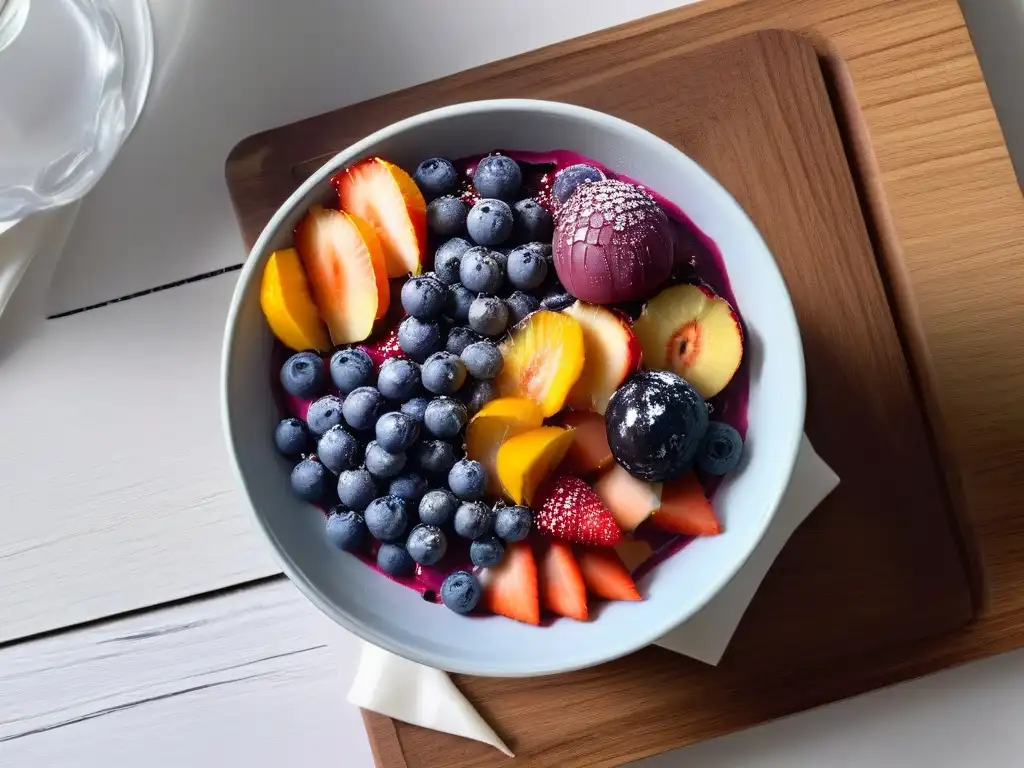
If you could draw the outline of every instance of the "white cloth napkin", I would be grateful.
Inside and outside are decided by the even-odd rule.
[[[770,528],[743,568],[717,597],[701,611],[658,641],[660,646],[712,665],[719,662],[743,615],[769,568],[793,532],[839,483],[839,478],[816,453],[805,434],[792,478]],[[490,745],[509,756],[513,754],[455,686],[446,673],[405,659],[364,642],[359,668],[347,700],[357,706],[412,724],[476,740]]]

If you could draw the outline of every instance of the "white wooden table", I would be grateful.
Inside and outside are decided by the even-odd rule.
[[[223,181],[223,160],[238,139],[263,129],[681,4],[680,0],[524,0],[520,4],[454,0],[303,0],[153,0],[158,61],[149,103],[138,127],[108,175],[83,204],[47,294],[53,259],[38,258],[24,294],[41,297],[53,319],[28,327],[0,325],[0,458],[0,767],[100,766],[333,765],[360,768],[373,764],[358,713],[345,702],[358,643],[305,602],[283,577],[246,516],[227,465],[216,400],[220,335],[235,272],[194,279],[239,264],[244,256]],[[1024,681],[1024,653],[1020,651],[643,762],[644,766],[1018,765],[1024,737],[1017,693]],[[1024,161],[1024,120],[1017,75],[1024,70],[1024,0],[964,0],[1018,169]],[[115,303],[106,302],[182,281],[186,283]]]

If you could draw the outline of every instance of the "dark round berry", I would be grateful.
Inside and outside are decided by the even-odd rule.
[[[385,543],[380,546],[377,553],[377,568],[385,574],[398,577],[411,575],[415,567],[414,562],[405,548],[399,544]]]
[[[552,194],[555,200],[560,204],[564,203],[576,188],[582,184],[606,180],[605,174],[599,169],[593,166],[585,164],[577,164],[563,169],[556,174],[552,189]]]
[[[469,539],[475,539],[490,535],[493,529],[493,523],[494,515],[491,509],[485,504],[479,501],[463,502],[457,509],[454,516],[454,529],[459,536]]]
[[[482,588],[477,578],[472,573],[465,571],[457,571],[448,575],[443,582],[440,593],[442,602],[448,609],[460,614],[467,614],[473,611],[482,596]]]
[[[554,229],[554,223],[550,212],[535,199],[529,198],[517,202],[513,205],[514,227],[513,232],[518,241],[530,241],[551,240]]]
[[[466,380],[466,369],[460,357],[447,352],[436,352],[427,359],[422,368],[422,383],[427,390],[435,394],[452,394],[458,391]]]
[[[426,214],[428,227],[434,233],[440,236],[448,236],[461,232],[466,223],[467,217],[467,209],[465,205],[459,198],[452,196],[443,196],[432,201],[427,205]]]
[[[526,538],[532,526],[532,513],[528,508],[521,506],[509,506],[498,508],[495,513],[494,529],[496,534],[507,542],[513,542],[520,541]]]
[[[391,400],[400,401],[406,401],[418,395],[421,391],[420,379],[421,375],[420,366],[414,361],[404,358],[391,358],[384,362],[378,375],[377,388],[381,395]]]
[[[472,247],[468,241],[460,237],[455,237],[448,240],[436,249],[434,267],[437,278],[448,286],[460,281],[459,270],[463,254]]]
[[[398,497],[389,495],[372,500],[365,510],[363,514],[368,530],[374,538],[384,542],[396,541],[404,536],[408,523],[408,516],[406,502]]]
[[[402,452],[393,453],[386,450],[375,440],[369,442],[366,448],[364,461],[366,469],[377,479],[390,479],[401,473],[407,462],[406,454]]]
[[[341,425],[330,428],[320,439],[317,446],[317,456],[326,468],[336,474],[355,467],[360,463],[361,446],[358,440],[345,430]]]
[[[419,503],[418,511],[420,519],[423,523],[436,526],[446,525],[452,518],[459,504],[455,496],[445,489],[435,489],[427,492],[422,498]]]
[[[414,459],[421,470],[434,475],[447,475],[456,460],[454,449],[451,444],[441,440],[428,440],[420,443],[412,449]]]
[[[463,256],[460,268],[460,281],[470,292],[492,294],[497,292],[504,281],[504,274],[494,252],[484,247],[478,246],[467,251]]]
[[[479,567],[494,567],[500,563],[504,555],[505,549],[503,544],[497,537],[491,536],[487,536],[473,541],[470,546],[470,556],[472,564]]]
[[[448,486],[458,499],[465,501],[474,501],[483,497],[487,479],[486,471],[481,463],[468,459],[462,459],[454,464],[448,475]]]
[[[320,461],[315,458],[307,458],[297,464],[291,472],[290,480],[292,489],[296,496],[304,501],[315,503],[323,501],[327,496],[330,486],[329,473]]]
[[[412,505],[416,505],[427,490],[427,483],[423,476],[415,472],[410,472],[398,476],[391,481],[388,492],[391,495],[397,496]]]
[[[546,258],[534,249],[527,246],[517,248],[510,252],[507,269],[508,279],[516,288],[526,291],[531,291],[541,286],[548,275],[548,262]]]
[[[449,332],[446,347],[446,351],[452,354],[461,355],[465,348],[469,345],[484,339],[481,335],[465,326],[455,326]]]
[[[310,433],[305,423],[296,418],[286,418],[277,425],[274,436],[276,449],[283,455],[290,457],[298,456],[309,451],[312,441]]]
[[[456,168],[450,160],[435,156],[420,163],[413,175],[413,179],[427,200],[431,200],[435,198],[455,191],[458,185],[459,176]]]
[[[559,311],[567,308],[576,302],[576,298],[567,292],[556,292],[546,296],[541,300],[540,304],[543,309],[554,311]]]
[[[497,390],[492,380],[475,381],[470,390],[466,401],[469,412],[472,415],[476,413],[485,405],[497,396]]]
[[[509,317],[508,307],[503,300],[495,296],[480,296],[475,299],[470,308],[468,322],[473,330],[483,335],[492,337],[501,335],[507,329]]]
[[[445,336],[442,331],[441,323],[421,320],[414,317],[408,317],[400,324],[397,335],[399,345],[403,352],[416,362],[423,362],[427,357],[443,348]]]
[[[479,380],[487,380],[494,379],[501,371],[503,367],[503,357],[497,346],[489,341],[479,341],[468,346],[463,350],[461,357],[470,375]]]
[[[377,444],[385,450],[394,454],[401,453],[407,450],[415,443],[419,436],[420,430],[419,424],[411,417],[400,412],[390,412],[384,414],[376,421],[375,434]]]
[[[424,414],[429,401],[427,397],[416,397],[402,404],[400,411],[411,418],[419,424],[423,423]]]
[[[327,517],[325,528],[328,540],[341,550],[350,551],[357,549],[366,537],[367,531],[365,521],[361,513],[341,507],[335,507]]]
[[[408,279],[402,287],[400,296],[402,306],[406,313],[415,318],[422,320],[433,320],[442,314],[447,300],[447,290],[444,284],[434,277],[420,276]]]
[[[358,431],[365,431],[373,428],[383,405],[383,399],[381,394],[375,387],[361,387],[348,394],[342,406],[342,412],[345,421],[351,429]]]
[[[442,530],[436,526],[421,524],[412,529],[406,542],[406,548],[414,561],[421,565],[428,566],[435,565],[443,558],[447,550],[447,539]]]
[[[324,434],[330,428],[342,424],[343,418],[343,401],[335,395],[325,395],[311,404],[307,411],[306,421],[311,432],[318,437]]]
[[[460,401],[450,397],[438,397],[428,404],[424,417],[424,426],[427,432],[436,438],[449,439],[458,436],[464,428],[468,420],[468,411],[466,405]]]
[[[328,381],[324,363],[320,355],[312,351],[306,351],[297,353],[288,358],[283,365],[280,372],[280,379],[283,389],[292,396],[306,400],[310,400],[319,396],[326,390]]]
[[[468,214],[466,222],[466,228],[471,239],[480,246],[494,246],[505,242],[511,235],[514,223],[512,210],[507,203],[497,199],[484,198],[476,202]]]
[[[515,290],[505,301],[509,311],[510,321],[513,324],[518,323],[540,308],[540,302],[537,298],[522,291]]]
[[[471,291],[459,282],[449,286],[448,302],[446,309],[446,314],[458,322],[464,323],[468,321],[470,307],[475,299],[477,294]]]
[[[501,155],[490,155],[480,160],[473,176],[473,184],[480,196],[486,198],[494,198],[511,201],[515,199],[522,184],[522,172],[517,162],[509,157]]]
[[[342,393],[347,394],[360,387],[370,384],[373,373],[373,363],[368,353],[358,348],[337,350],[330,359],[330,377],[334,384]]]
[[[355,469],[341,472],[338,477],[337,488],[338,499],[343,506],[360,512],[364,510],[367,506],[378,494],[378,487],[369,471],[365,469]]]
[[[742,456],[743,448],[743,441],[738,431],[731,426],[722,422],[710,422],[706,433],[697,452],[696,463],[699,468],[708,474],[717,476],[724,475],[736,468]]]

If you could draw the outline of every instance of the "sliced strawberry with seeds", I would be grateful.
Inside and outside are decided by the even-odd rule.
[[[622,538],[622,532],[611,513],[589,486],[578,478],[568,475],[561,475],[551,479],[540,488],[535,497],[537,508],[535,523],[537,529],[555,539],[580,544],[607,547],[616,545]]]
[[[691,471],[681,477],[663,485],[660,509],[651,516],[650,523],[661,530],[693,536],[715,535],[721,532],[721,526],[712,506],[695,474]]]
[[[483,601],[484,607],[496,614],[534,625],[539,624],[540,610],[537,566],[533,551],[528,543],[524,542],[509,543],[503,560],[498,566],[483,570],[480,578],[483,589]]]
[[[543,607],[554,613],[581,621],[588,620],[588,610],[584,578],[570,545],[564,542],[552,541],[545,548],[540,556],[539,571],[540,596]]]
[[[612,600],[636,601],[642,599],[628,570],[614,549],[596,548],[581,548],[577,553],[577,561],[584,581],[588,590],[597,596]]]

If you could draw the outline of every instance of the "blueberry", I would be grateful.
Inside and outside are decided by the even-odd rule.
[[[475,299],[477,294],[471,291],[459,282],[449,286],[448,305],[445,312],[456,321],[464,323],[468,321],[470,307]]]
[[[469,345],[463,351],[461,357],[470,375],[479,380],[487,380],[494,379],[501,371],[503,367],[503,357],[497,346],[489,341],[481,341]]]
[[[422,498],[419,503],[418,511],[420,519],[423,523],[436,526],[446,525],[452,518],[459,504],[455,496],[445,489],[435,489],[427,492]]]
[[[373,372],[373,363],[367,352],[358,348],[338,350],[330,359],[330,377],[334,384],[342,393],[347,394],[360,387],[370,384]]]
[[[445,350],[452,354],[460,355],[468,345],[484,339],[479,334],[465,326],[455,326],[449,332]]]
[[[505,301],[509,310],[510,322],[514,324],[521,321],[540,308],[540,301],[535,297],[516,289]]]
[[[535,290],[542,285],[548,274],[548,261],[543,255],[528,246],[515,248],[509,255],[507,271],[509,281],[517,288],[527,291]]]
[[[442,282],[449,286],[460,281],[459,270],[463,254],[472,247],[468,241],[460,237],[456,237],[448,240],[436,249],[435,253],[434,266],[436,276]]]
[[[376,442],[384,450],[394,454],[401,453],[407,450],[415,443],[419,436],[420,428],[416,420],[405,414],[398,412],[389,412],[381,416],[376,423],[375,430]]]
[[[347,551],[352,551],[359,547],[365,538],[367,530],[363,515],[356,511],[345,509],[341,507],[334,507],[327,518],[325,530],[328,539],[338,548]]]
[[[476,607],[482,595],[482,589],[478,580],[472,573],[465,571],[457,571],[448,575],[443,582],[440,593],[443,604],[452,611],[461,614],[468,614]]]
[[[320,439],[317,446],[317,456],[326,468],[336,474],[355,467],[360,463],[360,451],[361,447],[359,441],[339,425],[330,428]]]
[[[736,468],[742,456],[743,448],[743,441],[737,430],[730,425],[720,422],[710,422],[697,454],[696,459],[697,466],[705,472],[711,475],[724,475]]]
[[[378,494],[378,489],[373,477],[368,470],[364,469],[345,470],[339,474],[337,485],[337,496],[343,506],[358,511],[363,511]]]
[[[456,460],[454,449],[451,444],[440,440],[430,440],[419,443],[413,450],[413,456],[420,469],[425,472],[438,475],[446,475],[454,464]]]
[[[496,293],[504,281],[503,272],[494,252],[484,247],[478,246],[467,251],[463,256],[460,268],[460,281],[468,290],[474,293]]]
[[[584,183],[596,182],[605,180],[605,174],[599,169],[593,166],[585,164],[579,164],[563,168],[556,176],[552,188],[552,195],[559,204],[564,203],[576,188]]]
[[[433,353],[443,348],[445,339],[440,323],[423,321],[413,317],[408,317],[400,324],[397,336],[399,345],[403,352],[416,362],[422,362]]]
[[[376,388],[366,386],[356,389],[347,396],[342,407],[342,412],[345,421],[353,430],[360,431],[370,430],[374,426],[383,403],[382,395]]]
[[[553,219],[550,212],[535,199],[529,198],[516,202],[513,206],[514,226],[513,230],[516,238],[521,241],[530,241],[551,240],[554,228]]]
[[[434,277],[420,276],[408,279],[402,287],[400,296],[403,309],[411,316],[420,320],[431,320],[440,316],[444,309],[447,299],[447,290],[444,284]]]
[[[406,453],[401,452],[393,453],[386,450],[374,440],[369,442],[366,449],[364,461],[366,469],[377,479],[387,479],[395,477],[402,472],[407,461]]]
[[[491,536],[475,539],[470,546],[470,558],[473,565],[480,567],[493,567],[500,563],[504,555],[505,549],[503,543],[497,537]]]
[[[422,368],[422,383],[427,390],[435,394],[452,394],[459,390],[467,378],[465,366],[460,357],[447,352],[436,352],[427,359]]]
[[[532,525],[532,512],[524,506],[508,506],[496,509],[494,527],[497,535],[507,542],[513,542],[520,541],[526,538]]]
[[[343,401],[335,395],[325,395],[311,404],[307,411],[306,421],[311,432],[318,437],[324,434],[332,427],[342,424],[343,416]]]
[[[511,158],[501,155],[491,155],[482,159],[478,164],[473,177],[473,184],[479,194],[485,198],[495,198],[505,200],[514,200],[522,184],[522,175],[521,170],[517,162]]]
[[[381,395],[389,399],[404,402],[419,394],[421,373],[419,365],[411,360],[404,358],[390,358],[384,362],[378,375],[377,388]]]
[[[413,179],[422,192],[425,198],[429,200],[455,191],[458,185],[459,177],[457,170],[450,160],[438,156],[424,161],[420,163],[413,175]]]
[[[286,418],[279,423],[275,429],[274,440],[278,451],[282,454],[289,457],[298,456],[308,451],[312,443],[309,431],[305,423],[296,418]]]
[[[414,571],[415,565],[407,550],[401,545],[386,542],[379,547],[377,555],[377,567],[386,574],[393,576],[408,576]]]
[[[388,495],[372,500],[366,508],[363,514],[367,527],[372,536],[380,541],[386,542],[399,540],[405,533],[408,523],[407,503],[399,497]]]
[[[392,480],[389,486],[389,494],[397,496],[410,504],[417,504],[427,490],[427,483],[423,476],[414,472],[410,472],[405,474],[400,475]]]
[[[562,291],[549,294],[542,299],[540,304],[543,309],[554,311],[559,311],[567,308],[576,302],[576,298],[567,292]]]
[[[495,296],[480,296],[475,299],[470,308],[468,321],[471,329],[485,336],[497,336],[503,334],[508,325],[509,315],[508,307],[503,300]]]
[[[304,501],[315,503],[322,501],[326,498],[330,487],[328,471],[317,458],[308,458],[296,464],[291,473],[290,480],[292,489],[297,496]]]
[[[507,203],[497,199],[483,198],[477,202],[469,211],[466,222],[466,228],[471,239],[480,246],[491,246],[498,245],[506,241],[511,234],[514,224],[513,212]]]
[[[280,371],[280,381],[285,391],[292,396],[306,400],[311,400],[324,392],[327,386],[328,378],[322,358],[314,351],[305,351],[293,355],[286,360]]]
[[[419,424],[423,424],[424,415],[429,399],[425,397],[416,397],[404,403],[401,407],[401,412],[411,418]]]
[[[480,499],[484,494],[487,479],[486,472],[482,464],[476,461],[468,459],[462,459],[454,464],[448,475],[448,486],[458,499],[465,501],[474,501]]]
[[[489,535],[492,531],[494,515],[491,509],[484,503],[477,501],[461,503],[454,514],[454,529],[459,536],[469,539],[475,539]]]
[[[426,214],[428,227],[434,233],[440,236],[454,235],[462,230],[466,223],[467,217],[467,210],[465,205],[459,198],[452,196],[443,196],[432,201],[427,205]]]
[[[412,529],[405,544],[409,554],[415,562],[421,565],[430,566],[439,562],[445,555],[447,548],[447,538],[440,528],[430,525],[420,524]]]
[[[474,382],[470,390],[466,401],[468,410],[471,415],[476,413],[485,405],[497,396],[497,391],[492,380],[488,380]]]
[[[445,439],[457,437],[464,428],[468,420],[468,412],[465,404],[451,397],[438,397],[428,404],[424,417],[424,425],[427,432],[437,438]]]

